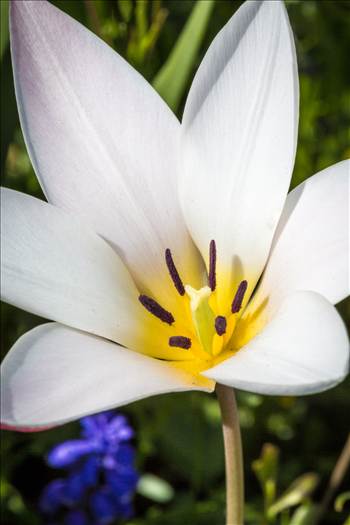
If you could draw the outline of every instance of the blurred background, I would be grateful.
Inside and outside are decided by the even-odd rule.
[[[327,393],[302,398],[268,397],[238,392],[238,398],[245,460],[247,523],[255,524],[312,525],[313,504],[322,502],[332,470],[349,434],[350,395],[350,379]],[[183,393],[147,399],[121,408],[135,431],[136,466],[141,478],[134,500],[134,517],[126,522],[134,525],[222,525],[224,521],[224,463],[219,411],[215,396],[198,393]],[[150,81],[181,119],[185,97],[196,69],[212,39],[240,5],[241,1],[221,0],[118,0],[59,0],[52,2],[91,29],[121,54]],[[296,41],[300,76],[301,104],[298,153],[292,183],[293,187],[319,170],[350,156],[350,2],[346,0],[290,0],[286,2]],[[54,444],[79,435],[79,423],[73,423],[34,435],[2,431],[2,474],[1,480],[2,524],[31,525],[45,523],[38,510],[38,498],[45,485],[57,476],[57,472],[46,465],[45,458]],[[2,185],[43,198],[25,149],[18,118],[14,93],[8,37],[7,1],[1,0],[1,161]],[[17,338],[44,320],[2,303],[2,358]],[[325,524],[348,524],[350,502],[343,496],[331,501],[321,523]],[[350,321],[350,302],[346,300],[337,307],[349,327]],[[337,490],[337,495],[350,490],[350,478],[348,472]],[[267,508],[274,501],[274,511],[268,515]]]

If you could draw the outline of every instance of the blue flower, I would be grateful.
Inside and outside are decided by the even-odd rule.
[[[53,448],[48,455],[47,461],[51,467],[65,469],[66,475],[49,483],[43,491],[40,501],[40,509],[51,523],[64,523],[64,525],[108,525],[118,518],[129,518],[132,514],[132,499],[138,479],[138,475],[134,467],[135,452],[129,441],[134,435],[133,430],[128,423],[125,417],[112,411],[109,411],[95,415],[86,417],[80,420],[82,429],[80,439],[66,441]]]

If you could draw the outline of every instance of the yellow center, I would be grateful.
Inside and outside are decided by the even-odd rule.
[[[211,240],[208,277],[208,285],[197,290],[188,284],[183,284],[175,266],[170,250],[166,250],[166,261],[171,278],[179,295],[176,311],[172,312],[167,311],[154,299],[143,295],[139,297],[141,304],[155,317],[161,322],[164,335],[167,339],[164,343],[164,359],[171,361],[176,366],[194,373],[198,373],[235,354],[251,337],[249,323],[246,319],[241,320],[242,306],[247,303],[247,280],[242,280],[237,289],[231,292],[231,302],[222,312],[222,305],[218,299],[216,276],[216,249],[215,242]],[[183,360],[172,360],[174,348],[184,354]]]

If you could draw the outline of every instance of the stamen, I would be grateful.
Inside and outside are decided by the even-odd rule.
[[[247,289],[248,284],[246,280],[243,280],[239,285],[236,293],[233,300],[231,308],[231,312],[234,313],[238,313],[241,308],[245,293]]]
[[[185,349],[187,349],[191,348],[192,343],[190,338],[182,336],[173,336],[169,338],[169,346],[173,347],[177,347]]]
[[[217,316],[215,320],[215,329],[218,335],[221,336],[226,333],[227,322],[225,317],[223,316]]]
[[[172,256],[170,249],[167,248],[165,252],[165,258],[169,273],[176,289],[182,297],[185,293],[185,289],[174,262]]]
[[[209,251],[209,268],[208,283],[211,290],[214,291],[216,287],[216,244],[214,240],[210,240]]]
[[[175,321],[174,317],[170,312],[166,310],[158,303],[153,299],[145,295],[140,295],[139,298],[140,303],[152,314],[159,319],[164,322],[170,325]]]

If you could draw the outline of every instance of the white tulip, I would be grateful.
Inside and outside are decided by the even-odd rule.
[[[349,234],[348,229],[349,161],[341,162],[312,177],[287,195],[296,152],[298,120],[298,73],[292,33],[284,6],[280,1],[246,2],[216,37],[203,60],[191,86],[181,125],[150,85],[112,49],[77,22],[45,1],[11,1],[11,43],[17,102],[28,152],[48,203],[8,189],[3,190],[2,253],[2,294],[4,301],[56,322],[39,326],[19,339],[6,357],[2,369],[2,419],[4,426],[24,430],[41,429],[153,395],[184,390],[213,391],[215,382],[263,394],[301,395],[322,391],[339,383],[348,371],[349,344],[344,324],[333,305],[349,294]]]

